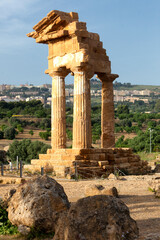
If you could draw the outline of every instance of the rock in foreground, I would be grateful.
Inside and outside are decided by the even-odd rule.
[[[34,227],[40,230],[49,231],[53,231],[55,228],[55,224],[60,214],[61,213],[69,208],[69,202],[67,197],[62,186],[53,179],[46,176],[41,176],[32,179],[20,186],[18,188],[9,202],[8,207],[8,217],[12,224],[19,226],[19,225],[29,227]]]
[[[100,195],[85,198],[78,200],[76,204],[72,206],[68,212],[59,218],[54,239],[55,240],[94,240],[92,239],[99,240],[133,240],[137,238],[138,234],[138,228],[136,223],[130,216],[128,207],[120,200],[114,197],[110,196]]]
[[[90,196],[99,195],[108,195],[113,196],[118,198],[119,196],[118,197],[118,192],[116,188],[114,187],[110,188],[106,188],[102,185],[98,185],[92,184],[94,185],[86,186],[85,189],[85,195],[86,197]]]

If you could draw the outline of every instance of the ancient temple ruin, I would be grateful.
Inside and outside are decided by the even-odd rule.
[[[40,154],[39,159],[31,161],[31,165],[25,167],[35,170],[41,167],[52,167],[57,176],[65,176],[68,174],[73,174],[76,162],[79,172],[85,173],[89,172],[90,174],[99,175],[105,174],[106,171],[113,171],[113,167],[125,168],[134,173],[138,170],[142,170],[147,169],[147,166],[141,162],[138,156],[133,156],[131,149],[118,149],[114,148],[115,143],[114,128],[114,113],[113,90],[113,82],[119,75],[111,73],[111,64],[98,34],[94,33],[88,32],[85,22],[79,22],[77,13],[71,12],[69,13],[53,10],[35,26],[33,27],[34,31],[26,35],[35,39],[37,43],[48,44],[49,49],[48,64],[48,69],[44,72],[52,77],[52,109],[51,118],[52,122],[51,137],[51,143],[52,149],[48,149],[47,154]],[[92,149],[91,120],[91,109],[90,80],[96,74],[102,83],[101,125],[101,149]],[[73,131],[73,145],[72,149],[66,149],[66,137],[65,84],[65,77],[70,73],[74,76]],[[141,168],[138,167],[141,163]]]

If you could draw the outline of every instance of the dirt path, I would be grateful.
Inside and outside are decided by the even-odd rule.
[[[85,187],[89,185],[96,184],[100,184],[106,187],[111,187],[115,186],[119,193],[121,201],[122,199],[126,203],[130,210],[131,217],[136,220],[140,231],[140,236],[137,240],[160,240],[160,199],[154,197],[154,194],[148,190],[148,182],[153,176],[128,176],[124,178],[127,180],[100,180],[84,181],[74,182],[62,181],[58,181],[63,187],[70,201],[73,202],[77,201],[80,198],[85,197]],[[5,193],[6,193],[12,188],[17,186],[15,185],[4,185],[0,184],[0,196],[3,197]],[[2,239],[7,239],[6,237]]]

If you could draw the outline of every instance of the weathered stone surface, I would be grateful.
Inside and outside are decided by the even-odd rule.
[[[92,148],[88,149],[75,149],[49,149],[48,154],[40,154],[40,160],[32,160],[31,163],[33,165],[25,165],[24,168],[31,171],[40,170],[42,165],[44,167],[45,171],[50,170],[55,172],[57,176],[66,177],[69,173],[72,177],[74,175],[75,167],[75,161],[77,164],[78,175],[81,177],[90,178],[104,176],[108,177],[108,174],[113,173],[115,169],[115,167],[117,168],[126,174],[146,174],[151,172],[151,168],[146,161],[141,161],[139,157],[138,157],[132,153],[131,149],[119,148],[107,148],[96,149]],[[117,178],[113,175],[112,174],[109,178],[113,179]]]
[[[42,230],[49,231],[53,231],[58,218],[61,213],[69,208],[69,202],[67,197],[64,191],[62,186],[53,179],[46,176],[42,176],[31,179],[27,182],[19,187],[12,197],[8,205],[8,217],[12,224],[17,225],[17,226],[22,225],[28,227],[34,227]]]
[[[148,182],[149,184],[149,189],[150,189],[154,192],[155,196],[156,197],[160,198],[160,176],[156,176],[152,178],[153,179]]]
[[[58,149],[65,148],[66,146],[66,129],[65,106],[65,84],[64,79],[66,74],[65,70],[64,72],[60,71],[56,71],[58,72],[54,72],[51,74],[52,78],[52,120],[51,118],[52,123],[51,138],[51,143],[52,149]]]
[[[35,26],[33,28],[35,31],[26,35],[35,39],[37,43],[43,43],[48,44],[49,49],[48,64],[48,68],[45,72],[53,78],[52,89],[52,149],[56,149],[65,148],[66,137],[65,108],[65,92],[64,77],[71,72],[74,76],[74,111],[73,134],[73,148],[90,148],[92,143],[91,136],[91,112],[90,89],[90,79],[94,74],[98,74],[99,77],[103,84],[102,91],[102,147],[113,147],[115,142],[114,135],[114,115],[113,92],[113,86],[112,82],[119,76],[115,74],[111,74],[111,64],[98,34],[87,32],[86,23],[78,21],[78,14],[72,12],[68,13],[60,11],[53,10]],[[60,76],[55,74],[61,72]]]
[[[91,240],[95,239],[98,240],[132,240],[137,239],[138,233],[138,228],[136,222],[130,217],[128,207],[120,200],[114,197],[108,196],[101,195],[95,196],[85,198],[78,200],[76,204],[71,207],[67,214],[63,215],[59,220],[57,224],[55,235],[53,239],[58,240]]]
[[[52,121],[51,138],[52,149],[47,152],[47,154],[40,155],[39,160],[31,160],[31,166],[25,166],[25,168],[31,171],[40,171],[40,167],[44,167],[45,171],[53,171],[57,177],[73,176],[75,172],[75,162],[77,165],[79,177],[88,178],[106,176],[114,171],[115,167],[121,170],[123,169],[130,174],[141,174],[148,173],[149,169],[146,162],[140,161],[139,156],[133,155],[131,150],[127,149],[123,150],[114,148],[115,143],[114,128],[114,112],[113,89],[113,82],[119,75],[111,73],[111,64],[98,34],[89,32],[85,22],[79,22],[77,13],[72,12],[68,13],[60,11],[54,10],[33,27],[34,31],[26,35],[35,39],[37,43],[43,43],[48,44],[49,51],[48,62],[48,68],[45,72],[52,77],[52,110],[51,117]],[[91,113],[90,79],[96,74],[102,83],[101,131],[101,149],[92,149]],[[81,152],[76,154],[72,152],[69,155],[66,149],[66,124],[65,101],[65,77],[70,73],[74,76],[74,95],[73,130],[73,151],[78,150]]]
[[[150,188],[155,192],[159,189],[160,185],[160,176],[155,176],[152,178],[153,179],[148,182]]]
[[[17,189],[12,189],[6,194],[5,195],[3,200],[6,206],[8,206],[8,204],[14,194],[15,194],[16,190]]]
[[[116,180],[117,179],[115,175],[112,173],[108,176],[109,181],[110,180]]]
[[[155,196],[158,198],[160,198],[160,184],[157,190],[156,189]]]
[[[155,173],[160,173],[160,164],[157,164],[154,170]]]
[[[140,238],[140,240],[156,240],[160,240],[160,234],[154,233],[149,233],[151,234],[147,234],[143,239]]]
[[[113,80],[114,80],[119,76],[117,75],[113,75],[99,74],[98,76],[99,78],[102,82],[102,101],[101,120],[101,128],[102,132],[101,137],[101,147],[104,148],[113,148],[115,145],[114,125],[114,104],[113,85]]]
[[[73,124],[73,148],[83,149],[87,148],[91,148],[92,141],[91,136],[91,112],[90,91],[90,80],[87,72],[81,69],[82,70],[76,70],[76,72],[74,72],[74,111],[73,115],[74,119]]]
[[[20,225],[18,226],[18,230],[23,236],[24,234],[24,236],[29,234],[30,232],[30,227],[24,226],[25,225]]]
[[[108,189],[101,185],[89,185],[91,186],[86,186],[85,189],[85,195],[86,197],[90,196],[99,195],[108,195],[116,197],[118,197],[118,192],[116,188],[115,187],[109,188]]]

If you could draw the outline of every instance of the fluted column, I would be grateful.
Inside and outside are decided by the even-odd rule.
[[[90,91],[90,77],[86,71],[82,70],[77,70],[79,71],[74,71],[74,109],[73,118],[74,116],[73,123],[73,148],[80,148],[78,149],[85,148],[90,148],[91,146],[92,141],[91,132],[91,112]]]
[[[111,74],[107,75],[103,74],[98,75],[98,76],[102,82],[102,94],[101,117],[101,147],[104,148],[110,148],[115,146],[115,141],[114,128],[115,124],[114,115],[114,104],[113,85],[113,81],[119,76],[116,74]]]
[[[52,98],[51,117],[51,124],[52,128],[51,133],[51,143],[52,149],[56,149],[65,148],[66,146],[66,124],[65,105],[65,80],[64,82],[65,76],[66,75],[61,72],[52,72],[54,73],[50,74],[52,78]]]

